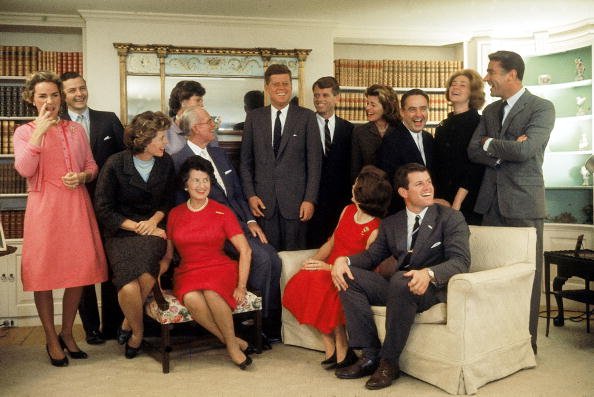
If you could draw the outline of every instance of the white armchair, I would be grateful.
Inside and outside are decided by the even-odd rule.
[[[528,329],[530,298],[535,267],[536,235],[534,228],[518,228],[471,226],[470,246],[471,252],[471,264],[469,273],[455,275],[448,283],[448,304],[439,304],[424,312],[417,315],[405,348],[400,358],[400,368],[403,372],[441,388],[452,394],[474,394],[480,386],[511,374],[521,369],[536,366]],[[323,347],[318,330],[299,324],[289,311],[283,308],[283,339],[284,343],[323,351]],[[281,293],[291,276],[298,271],[302,261],[313,254],[316,250],[280,252],[283,263],[281,279]],[[385,307],[373,306],[374,317],[380,339],[385,338]]]

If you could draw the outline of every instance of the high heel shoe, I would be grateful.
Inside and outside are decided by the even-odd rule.
[[[118,344],[122,345],[126,344],[132,335],[132,330],[125,330],[120,326],[117,331],[117,340]]]
[[[337,362],[335,368],[338,369],[345,368],[350,366],[356,362],[357,362],[358,358],[358,357],[353,350],[349,347],[345,356],[344,360],[340,361],[342,362]]]
[[[72,359],[87,359],[88,357],[87,353],[81,350],[77,351],[71,351],[67,346],[61,334],[58,337],[59,342],[62,349],[65,350]]]
[[[252,364],[252,358],[246,355],[246,359],[243,362],[239,363],[233,363],[236,365],[242,370],[245,370],[248,366]]]
[[[54,359],[50,354],[48,345],[46,343],[46,350],[51,363],[51,365],[58,367],[64,367],[69,365],[68,357],[65,356],[63,359]]]
[[[323,366],[332,365],[336,364],[337,360],[336,353],[336,349],[333,354],[328,358],[320,362],[322,363],[319,363]]]
[[[257,351],[255,347],[251,344],[249,342],[245,350],[242,350],[243,353],[247,356],[252,354],[257,353]]]
[[[127,341],[125,344],[125,357],[128,359],[132,359],[136,357],[140,352],[142,348],[143,342],[137,347],[135,348],[130,346]]]

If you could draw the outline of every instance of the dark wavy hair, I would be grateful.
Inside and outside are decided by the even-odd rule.
[[[389,182],[387,173],[380,169],[371,165],[364,166],[356,179],[353,189],[353,196],[359,207],[362,211],[371,216],[383,218],[386,214],[392,198],[392,188]]]
[[[395,189],[397,190],[400,188],[408,189],[409,182],[408,177],[409,174],[415,172],[424,172],[429,170],[423,165],[418,163],[408,163],[399,167],[396,171],[394,177],[394,181]]]
[[[382,117],[392,126],[396,124],[400,120],[400,116],[398,96],[391,87],[386,85],[375,84],[368,87],[365,92],[365,97],[373,96],[377,97],[383,108],[383,113]]]
[[[172,117],[176,115],[181,108],[181,102],[190,98],[195,95],[201,97],[205,96],[205,89],[199,82],[191,80],[182,80],[177,83],[175,87],[171,91],[169,99],[169,116]]]
[[[183,190],[186,186],[187,181],[188,183],[190,172],[193,170],[205,172],[208,176],[210,180],[211,184],[215,181],[214,169],[211,162],[199,156],[195,155],[187,158],[181,166],[177,176],[179,189]]]
[[[129,150],[134,154],[142,153],[144,150],[157,135],[158,131],[166,130],[171,126],[171,121],[164,113],[160,112],[146,111],[135,116],[130,124],[126,128],[124,134],[124,143]]]

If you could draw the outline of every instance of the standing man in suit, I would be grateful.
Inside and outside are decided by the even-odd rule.
[[[209,197],[230,208],[234,213],[240,222],[252,251],[252,261],[248,283],[251,289],[261,291],[263,300],[263,329],[269,341],[280,340],[281,312],[280,293],[280,284],[281,262],[274,247],[269,244],[266,236],[254,218],[242,190],[239,177],[228,159],[224,149],[207,145],[214,139],[215,124],[212,118],[204,108],[196,106],[185,110],[180,119],[180,127],[188,139],[186,145],[179,151],[172,156],[176,172],[177,173],[186,159],[191,156],[197,155],[211,162],[214,168],[216,180],[212,185]],[[226,249],[231,255],[237,257],[238,253],[231,244],[227,241]]]
[[[87,133],[94,158],[100,169],[109,156],[125,149],[123,142],[123,127],[117,116],[112,112],[99,111],[91,109],[87,106],[88,94],[86,82],[81,75],[76,72],[66,72],[59,77],[63,83],[63,90],[67,107],[60,117],[81,123]],[[100,321],[95,286],[91,285],[84,287],[79,307],[79,312],[86,335],[86,341],[90,344],[102,344],[107,339],[116,338],[116,332],[123,318],[117,299],[117,295],[113,283],[109,280],[101,284],[102,316],[102,332],[100,332]],[[86,185],[92,199],[94,199],[94,194],[96,179]]]
[[[361,358],[354,365],[335,371],[336,377],[343,379],[354,379],[371,375],[366,384],[367,389],[380,389],[388,386],[399,376],[399,357],[405,345],[416,314],[425,311],[435,304],[446,301],[448,280],[455,274],[467,272],[470,264],[469,230],[462,214],[458,211],[433,203],[433,187],[428,170],[422,165],[410,162],[396,170],[395,181],[398,193],[406,202],[406,209],[383,220],[380,225],[378,237],[367,250],[354,256],[337,258],[332,270],[333,281],[338,290],[345,314],[350,347],[363,349]],[[382,346],[379,340],[371,309],[372,305],[386,305],[386,337]],[[372,269],[388,256],[395,256],[399,265],[398,270],[387,280]]]
[[[350,176],[351,144],[351,137],[353,129],[353,124],[335,115],[335,107],[339,100],[339,84],[333,76],[319,78],[312,86],[320,139],[323,149],[322,172],[318,200],[318,206],[308,226],[308,248],[318,248],[325,243],[334,230],[343,209],[351,201],[352,191]]]
[[[265,72],[265,89],[270,98],[271,105],[251,111],[246,117],[241,150],[241,177],[244,191],[253,215],[257,218],[269,241],[278,250],[298,250],[306,247],[306,225],[313,215],[320,182],[322,158],[322,147],[319,136],[319,129],[314,113],[310,110],[290,104],[292,90],[291,71],[285,65],[271,64]]]
[[[512,51],[498,51],[489,55],[489,64],[484,81],[490,85],[490,95],[501,99],[487,106],[468,146],[468,156],[471,161],[486,166],[485,172],[474,210],[483,215],[482,225],[522,227],[535,227],[537,232],[536,268],[531,300],[529,329],[531,334],[533,351],[537,352],[537,330],[543,260],[543,219],[546,215],[545,202],[544,181],[542,167],[545,149],[555,122],[555,109],[551,102],[532,94],[522,86],[522,82],[525,66],[521,56]]]
[[[428,132],[424,130],[428,117],[429,103],[429,97],[422,89],[411,89],[402,95],[400,111],[401,121],[397,125],[395,131],[384,138],[379,150],[377,165],[392,178],[399,167],[405,164],[412,163],[424,164],[431,171],[433,156],[433,136]],[[397,196],[394,201],[390,212],[394,213],[404,208],[404,202]]]

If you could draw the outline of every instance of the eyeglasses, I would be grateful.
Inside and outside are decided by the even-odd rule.
[[[212,117],[207,120],[207,121],[199,123],[196,123],[196,125],[213,125],[217,127],[217,129],[220,123],[220,117],[217,116],[217,117],[213,119]]]

